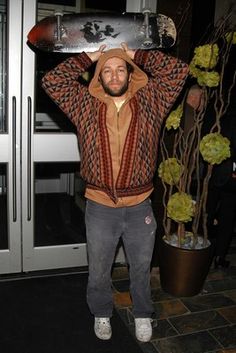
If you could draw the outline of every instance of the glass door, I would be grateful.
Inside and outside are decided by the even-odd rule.
[[[84,216],[85,206],[84,185],[79,173],[80,159],[75,128],[65,116],[47,96],[41,87],[41,79],[45,72],[66,58],[64,54],[34,52],[30,49],[25,40],[29,31],[41,16],[39,7],[35,1],[25,0],[23,10],[24,25],[23,30],[23,51],[22,108],[22,202],[23,234],[23,270],[28,271],[55,268],[82,266],[87,265],[86,239]],[[124,258],[121,251],[118,256],[117,262]]]
[[[32,51],[26,42],[27,34],[37,20],[38,12],[36,1],[25,0],[23,8],[23,20],[22,97],[22,208],[23,232],[22,236],[23,250],[23,270],[28,271],[55,268],[81,266],[87,264],[85,224],[84,226],[84,212],[85,202],[83,198],[79,176],[79,153],[75,131],[72,125],[50,100],[43,91],[40,84],[43,74],[65,58],[57,54],[44,54],[39,51]]]

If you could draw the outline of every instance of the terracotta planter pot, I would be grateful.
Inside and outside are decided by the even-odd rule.
[[[168,244],[163,240],[161,240],[160,245],[160,280],[163,290],[172,295],[180,297],[183,296],[193,296],[199,293],[202,289],[209,270],[212,258],[212,246],[202,249],[192,250],[188,250],[175,247]]]

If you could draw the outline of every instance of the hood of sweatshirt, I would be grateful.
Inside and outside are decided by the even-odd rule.
[[[116,57],[120,58],[124,60],[133,66],[134,70],[132,73],[131,79],[128,90],[132,96],[141,88],[147,84],[148,80],[147,76],[133,61],[125,52],[123,49],[116,48],[118,49],[112,49],[107,51],[102,54],[97,62],[95,72],[93,77],[89,85],[89,91],[91,95],[102,100],[107,96],[104,91],[102,86],[99,80],[99,76],[102,68],[106,61],[112,57]]]

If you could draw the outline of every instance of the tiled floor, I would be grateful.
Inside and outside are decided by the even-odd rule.
[[[181,298],[176,298],[164,292],[161,288],[159,280],[158,268],[154,268],[152,272],[152,293],[155,309],[157,319],[154,323],[153,337],[150,343],[141,343],[140,346],[144,353],[205,353],[209,352],[214,353],[236,353],[236,236],[231,246],[229,257],[231,261],[231,265],[229,269],[225,271],[211,269],[204,286],[202,293],[193,297]],[[131,303],[129,293],[129,282],[126,266],[115,270],[113,277],[114,292],[114,296],[118,312],[132,334],[134,335],[134,326],[131,308]]]

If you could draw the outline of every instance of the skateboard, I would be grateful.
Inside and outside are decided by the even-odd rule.
[[[131,49],[148,49],[161,48],[165,49],[174,46],[176,39],[176,30],[175,25],[172,19],[162,14],[153,14],[148,11],[141,13],[134,13],[114,14],[98,13],[94,14],[90,13],[79,13],[69,14],[55,13],[55,16],[46,17],[40,21],[32,28],[28,34],[28,43],[34,47],[47,52],[78,53],[83,51],[87,52],[97,50],[101,44],[106,44],[107,49],[119,47],[122,42],[126,42]]]

